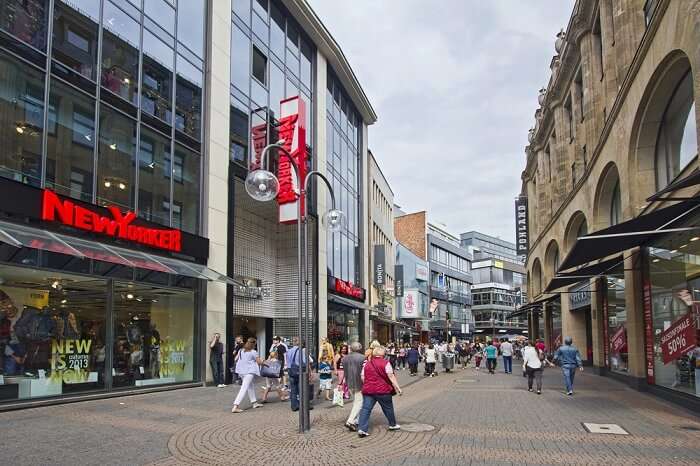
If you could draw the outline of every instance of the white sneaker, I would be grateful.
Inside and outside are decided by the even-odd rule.
[[[401,429],[401,426],[397,424],[396,425],[390,426],[389,425],[388,430],[392,431],[396,431]]]
[[[218,383],[217,388],[222,388],[227,386],[224,384],[219,384]]]

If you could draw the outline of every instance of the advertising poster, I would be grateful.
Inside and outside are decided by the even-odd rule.
[[[626,330],[624,326],[620,326],[613,335],[611,341],[611,348],[613,353],[627,353],[627,339]]]
[[[672,323],[669,328],[662,332],[660,339],[662,354],[664,365],[676,360],[683,356],[696,347],[696,338],[694,320],[692,313],[688,313]]]

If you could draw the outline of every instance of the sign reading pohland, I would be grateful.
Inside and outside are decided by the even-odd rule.
[[[395,265],[394,277],[395,283],[394,296],[398,298],[404,296],[404,265]]]
[[[515,201],[516,229],[516,247],[517,255],[527,255],[528,251],[529,238],[528,219],[528,201],[527,197],[518,197]]]
[[[374,286],[384,286],[386,281],[385,276],[385,269],[386,251],[384,245],[374,245]]]

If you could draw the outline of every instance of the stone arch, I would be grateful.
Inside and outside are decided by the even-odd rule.
[[[530,297],[528,298],[533,299],[537,296],[542,293],[542,267],[541,262],[539,258],[535,258],[533,262],[531,276],[530,275],[531,280],[529,281],[531,289]]]
[[[596,231],[607,227],[617,222],[611,221],[613,210],[613,201],[615,199],[621,213],[621,196],[622,188],[620,182],[620,178],[617,166],[614,162],[609,162],[602,171],[596,187],[593,214],[594,230]]]
[[[659,181],[659,174],[662,169],[657,163],[657,152],[659,147],[662,124],[665,116],[669,110],[669,103],[681,85],[690,77],[690,91],[693,102],[697,100],[697,96],[693,96],[693,72],[690,61],[683,51],[676,49],[667,54],[654,71],[644,92],[632,126],[630,149],[630,179],[636,179],[639,198],[644,199],[662,188],[667,184],[667,180]],[[694,125],[697,120],[697,109],[695,115],[691,114],[689,118]],[[697,150],[698,134],[696,125],[695,147]],[[679,173],[669,173],[668,179],[675,177]],[[679,166],[677,169],[680,173],[684,167]]]
[[[558,244],[556,240],[552,239],[547,246],[545,254],[545,280],[548,281],[552,279],[556,273],[560,263],[561,263],[561,252]]]
[[[568,254],[571,250],[576,242],[578,237],[588,234],[588,223],[585,214],[581,211],[576,211],[570,218],[564,233],[564,248],[565,254]]]

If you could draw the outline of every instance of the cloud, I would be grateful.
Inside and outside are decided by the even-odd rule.
[[[427,208],[430,218],[446,223],[453,233],[476,230],[512,241],[515,235],[513,198],[521,191],[520,174],[525,164],[524,149],[537,105],[537,90],[549,80],[549,64],[554,53],[555,35],[568,21],[575,0],[534,0],[527,2],[516,0],[354,0],[350,1],[310,0],[312,6],[343,49],[377,113],[380,120],[369,129],[369,146],[377,158],[395,193],[395,201],[408,212]]]

